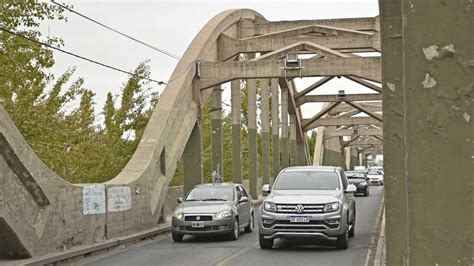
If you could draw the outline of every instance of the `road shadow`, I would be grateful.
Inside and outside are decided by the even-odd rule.
[[[335,241],[315,239],[307,239],[301,240],[303,239],[295,240],[288,239],[286,240],[279,240],[275,242],[273,249],[282,249],[294,251],[298,251],[302,252],[309,251],[313,252],[316,251],[338,251],[335,247]]]

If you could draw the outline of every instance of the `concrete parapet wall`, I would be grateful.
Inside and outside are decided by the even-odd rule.
[[[29,146],[4,109],[0,107],[0,255],[19,257],[37,256],[65,249],[78,245],[89,245],[99,241],[140,231],[156,226],[166,197],[169,183],[200,112],[200,103],[205,101],[209,96],[208,92],[199,93],[199,85],[195,81],[195,60],[217,61],[217,39],[224,31],[236,31],[236,25],[242,19],[255,20],[257,16],[262,21],[266,20],[253,10],[242,9],[225,11],[217,15],[207,23],[194,39],[178,64],[162,94],[135,153],[120,174],[113,179],[103,184],[70,184],[48,169]]]

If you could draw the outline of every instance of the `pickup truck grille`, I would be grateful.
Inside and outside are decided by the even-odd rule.
[[[322,204],[278,204],[276,205],[277,211],[277,213],[292,213],[296,214],[313,213],[323,213],[324,211],[324,205]]]

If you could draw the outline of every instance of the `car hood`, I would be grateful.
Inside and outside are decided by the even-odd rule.
[[[355,179],[348,179],[348,182],[352,184],[357,184],[367,181],[364,179],[357,179],[353,178]]]
[[[276,203],[286,203],[293,204],[291,203],[308,204],[321,204],[338,201],[342,194],[342,191],[338,190],[273,190],[266,200]]]
[[[182,212],[185,214],[209,214],[216,213],[223,210],[230,209],[232,206],[232,202],[200,201],[192,201],[186,202],[186,201],[182,203],[175,209]]]

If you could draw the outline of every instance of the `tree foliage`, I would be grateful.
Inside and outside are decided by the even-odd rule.
[[[57,79],[47,71],[55,64],[52,51],[38,44],[5,32],[1,30],[0,67],[0,96],[3,100],[4,106],[27,141],[44,163],[59,175],[72,182],[100,182],[108,180],[118,174],[128,161],[135,150],[158,98],[157,92],[152,92],[146,80],[131,76],[121,89],[120,95],[113,96],[109,93],[103,109],[104,119],[103,126],[98,122],[95,111],[94,94],[92,90],[84,88],[82,78],[73,79],[75,68],[68,69]],[[52,45],[61,46],[63,41],[55,37],[43,38],[39,29],[41,22],[47,19],[66,20],[60,7],[35,0],[24,1],[20,0],[4,1],[0,5],[0,27],[4,28],[35,40],[46,42]],[[133,71],[137,76],[150,77],[150,68],[147,62],[143,62]]]

